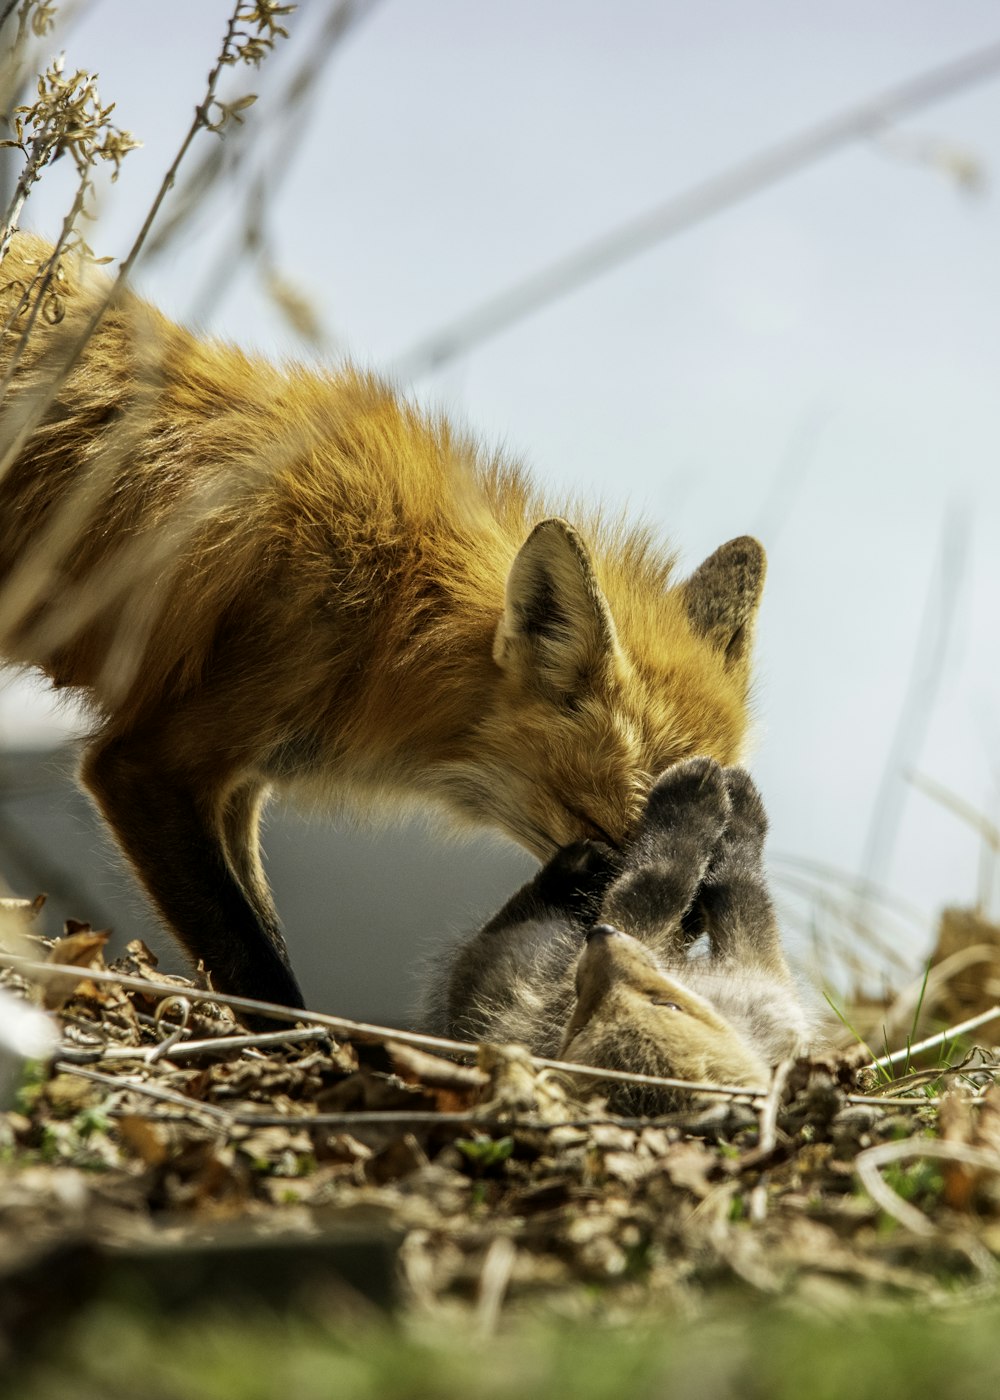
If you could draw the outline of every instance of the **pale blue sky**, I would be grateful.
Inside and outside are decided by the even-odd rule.
[[[732,534],[759,531],[772,565],[759,640],[759,736],[754,765],[772,813],[773,848],[855,869],[901,706],[948,505],[966,514],[969,536],[956,627],[918,766],[981,810],[995,812],[1000,771],[1000,412],[1000,79],[930,108],[901,129],[963,149],[982,164],[987,186],[971,195],[939,171],[861,143],[642,256],[523,321],[414,388],[521,455],[556,495],[573,489],[648,515],[679,549],[686,568]],[[338,345],[364,362],[383,367],[432,329],[589,239],[769,143],[906,77],[1000,37],[1000,11],[987,0],[702,1],[383,0],[344,42],[326,75],[311,127],[274,159],[288,168],[269,221],[283,269],[312,295]],[[102,254],[124,251],[198,101],[229,7],[225,0],[100,0],[65,39],[68,64],[99,70],[102,95],[146,145],[129,158],[92,241]],[[977,849],[973,835],[925,797],[908,797],[887,879],[925,911],[974,897]],[[233,229],[233,194],[206,203],[177,247],[136,279],[170,315],[197,318],[197,291]],[[273,354],[304,354],[248,277],[239,277],[213,315],[211,330]],[[15,687],[0,707],[4,737],[37,735],[41,703]],[[56,177],[30,203],[27,222],[51,233],[61,212]],[[308,27],[328,8],[312,0],[299,16]]]

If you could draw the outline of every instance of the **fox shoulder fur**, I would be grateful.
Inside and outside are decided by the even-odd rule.
[[[428,989],[429,1025],[438,1032],[471,1040],[522,1041],[536,1054],[611,1069],[710,1084],[765,1086],[773,1064],[806,1048],[814,1029],[785,961],[761,863],[766,820],[758,794],[746,772],[697,757],[669,769],[655,784],[635,833],[622,854],[587,840],[560,851],[482,930],[435,969]],[[611,1084],[609,1097],[620,1110],[657,1112],[675,1097],[657,1089]]]
[[[203,960],[220,989],[302,1005],[260,862],[257,821],[268,790],[277,787],[329,803],[423,802],[462,824],[497,826],[543,859],[581,837],[620,843],[638,816],[653,775],[694,752],[734,763],[746,737],[752,631],[765,573],[762,547],[746,536],[721,547],[684,581],[645,533],[585,517],[572,526],[541,501],[519,466],[485,451],[442,419],[420,412],[379,379],[349,368],[327,373],[273,365],[185,331],[129,292],[114,299],[71,364],[69,355],[109,290],[101,273],[71,270],[60,286],[61,320],[39,317],[25,341],[18,307],[52,250],[38,238],[19,233],[0,269],[0,372],[6,380],[0,465],[0,644],[8,662],[42,668],[56,685],[82,690],[97,718],[81,776],[152,898],[191,956]]]

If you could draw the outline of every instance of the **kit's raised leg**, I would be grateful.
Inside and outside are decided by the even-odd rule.
[[[710,940],[712,958],[734,964],[759,967],[784,977],[790,975],[781,947],[777,921],[767,884],[762,854],[768,825],[764,804],[748,773],[742,768],[723,769],[729,795],[730,817],[717,845],[695,902]]]
[[[672,940],[680,952],[688,936],[685,918],[691,909],[729,815],[727,784],[723,769],[712,758],[696,757],[675,765],[661,775],[651,791],[644,813],[625,853],[623,872],[607,891],[601,912],[601,920],[639,939],[653,942],[665,952]]]

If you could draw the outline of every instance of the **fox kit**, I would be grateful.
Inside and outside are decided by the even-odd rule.
[[[535,1054],[601,1067],[718,1084],[765,1086],[775,1062],[806,1047],[811,1028],[785,961],[761,862],[767,818],[747,772],[700,757],[676,765],[659,778],[623,856],[591,841],[578,842],[558,853],[452,960],[445,977],[436,980],[431,1018],[437,1030],[469,1040],[523,1040]],[[670,1102],[670,1095],[640,1086],[615,1086],[610,1093],[617,1108],[654,1112]],[[707,936],[708,955],[696,955],[701,934]]]
[[[108,286],[95,271],[70,271],[60,285],[61,319],[41,315],[23,344],[18,302],[52,250],[21,233],[0,268],[1,373],[7,379],[0,463],[0,641],[7,661],[42,668],[56,686],[80,688],[96,717],[81,776],[156,905],[192,958],[204,962],[218,989],[302,1006],[257,847],[260,812],[269,790],[363,808],[416,800],[463,824],[496,826],[543,859],[581,837],[620,845],[637,819],[654,774],[696,752],[734,763],[745,739],[752,631],[766,569],[762,548],[750,537],[724,544],[683,582],[645,534],[586,519],[573,527],[542,504],[518,466],[482,451],[444,421],[421,413],[376,378],[347,368],[335,374],[277,367],[184,331],[128,292],[110,306],[71,369],[60,368]]]

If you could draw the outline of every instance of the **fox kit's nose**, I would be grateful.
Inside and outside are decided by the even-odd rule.
[[[616,937],[620,935],[620,930],[608,924],[600,923],[590,928],[586,935],[588,941],[599,938]]]

